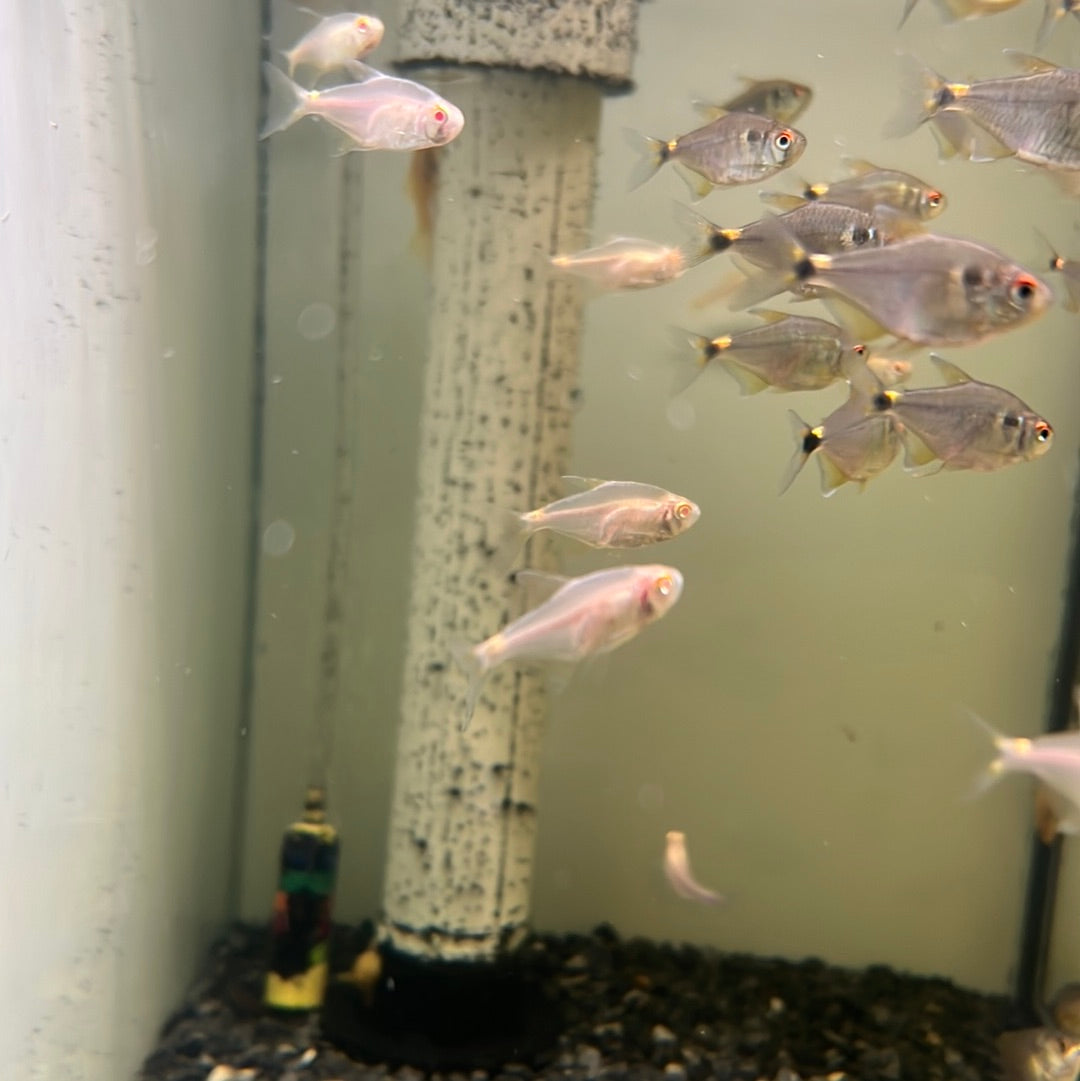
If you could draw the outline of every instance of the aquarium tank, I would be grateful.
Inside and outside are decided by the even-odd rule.
[[[1077,465],[1080,458],[1080,13],[1064,0],[647,0],[377,0],[354,11],[334,1],[61,2],[0,10],[0,258],[8,301],[0,372],[3,614],[1,1076],[17,1081],[325,1081],[393,1077],[790,1081],[1056,1081],[1080,1074],[1079,827]]]

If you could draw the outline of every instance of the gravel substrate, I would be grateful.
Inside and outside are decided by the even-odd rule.
[[[1005,1000],[961,989],[945,980],[906,976],[882,966],[854,972],[815,961],[789,962],[620,938],[606,925],[589,935],[537,936],[526,945],[562,1008],[562,1023],[555,1043],[528,1062],[507,1062],[498,1069],[433,1073],[446,1081],[520,1081],[531,1078],[620,1081],[939,1081],[1000,1081],[995,1040],[1005,1014]],[[267,938],[262,930],[238,926],[214,949],[207,973],[166,1027],[159,1046],[145,1062],[139,1081],[370,1081],[377,1078],[417,1081],[425,1075],[417,1067],[355,1062],[320,1037],[318,1016],[285,1017],[269,1015],[259,1006]],[[335,939],[334,968],[346,968],[365,933],[341,929]]]

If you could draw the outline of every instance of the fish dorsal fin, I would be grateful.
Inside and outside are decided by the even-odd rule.
[[[728,110],[721,106],[700,100],[695,99],[692,104],[694,108],[697,112],[711,121],[722,117],[728,114]]]
[[[547,572],[529,569],[516,571],[513,576],[515,584],[524,590],[527,607],[534,608],[548,599],[571,580],[568,576]]]
[[[357,60],[347,60],[343,66],[355,83],[364,82],[377,77],[382,77],[383,73]]]
[[[608,482],[604,479],[574,475],[563,475],[560,479],[564,490],[569,494],[574,494],[591,490],[596,488]]]
[[[855,158],[847,156],[843,156],[842,160],[845,166],[853,176],[864,176],[873,173],[882,171],[880,167],[866,159]]]
[[[797,209],[810,201],[801,195],[770,191],[759,192],[759,198],[768,205],[784,211]]]
[[[1014,49],[1007,49],[1002,51],[1013,65],[1017,67],[1022,71],[1033,74],[1040,73],[1046,73],[1058,70],[1059,66],[1042,58]]]
[[[948,385],[957,385],[974,381],[971,376],[956,365],[937,354],[933,353],[929,356]]]
[[[789,313],[773,309],[756,307],[749,310],[749,314],[754,315],[767,324],[773,324],[791,317]]]

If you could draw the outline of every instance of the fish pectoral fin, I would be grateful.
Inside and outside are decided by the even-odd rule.
[[[913,433],[909,427],[897,425],[897,431],[905,450],[904,470],[915,476],[926,476],[934,474],[944,468],[944,464],[922,439]]]
[[[972,377],[956,365],[935,353],[931,353],[930,358],[946,381],[946,385],[957,385],[972,382]]]
[[[1046,73],[1058,70],[1059,66],[1049,61],[1034,55],[1015,49],[1007,48],[1002,51],[1012,64],[1020,70],[1029,73]]]

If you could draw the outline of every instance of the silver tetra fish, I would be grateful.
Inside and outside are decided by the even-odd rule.
[[[954,153],[979,162],[1007,156],[1051,169],[1059,181],[1070,190],[1080,191],[1080,71],[1057,66],[1037,57],[1011,52],[1011,56],[1024,69],[1021,74],[969,83],[951,83],[927,67],[909,77],[917,85],[910,96],[914,107],[912,115],[896,117],[887,130],[900,135],[932,120],[946,153]]]
[[[762,180],[791,165],[800,157],[806,146],[805,135],[768,117],[743,112],[731,112],[720,116],[699,128],[670,140],[655,139],[631,133],[638,144],[645,139],[646,155],[632,178],[632,187],[647,181],[665,162],[673,162],[695,198],[702,198],[715,187],[752,183]]]
[[[470,678],[462,727],[466,727],[475,709],[484,679],[493,668],[507,662],[530,664],[558,663],[574,665],[589,657],[616,649],[668,612],[681,596],[684,578],[677,569],[655,563],[606,569],[574,578],[519,571],[518,579],[546,582],[555,589],[549,598],[478,645],[455,647],[454,656]]]
[[[852,175],[837,181],[808,184],[797,197],[775,192],[762,192],[760,196],[762,200],[781,209],[791,209],[796,198],[806,201],[825,200],[870,212],[879,207],[886,207],[906,217],[923,222],[931,220],[941,214],[947,206],[946,196],[939,190],[911,174],[898,170],[881,168],[866,160],[844,158]]]
[[[630,481],[613,481],[567,476],[562,481],[573,493],[539,508],[512,516],[511,527],[518,542],[538,531],[550,530],[595,548],[626,549],[656,544],[680,535],[694,525],[700,517],[700,508],[689,499],[653,485]]]
[[[1029,461],[1044,455],[1052,445],[1053,431],[1049,423],[1017,397],[1002,388],[975,380],[942,357],[931,357],[946,380],[946,386],[901,391],[880,389],[872,395],[868,409],[895,417],[906,452],[905,468],[922,473],[964,469],[980,472],[993,472],[1022,461]]]
[[[632,290],[652,287],[680,277],[694,262],[682,248],[630,237],[616,237],[606,243],[574,253],[558,254],[551,257],[550,262],[553,267],[586,280],[602,291]]]
[[[374,50],[382,40],[385,26],[378,17],[352,12],[345,12],[324,17],[289,49],[282,53],[288,64],[288,73],[291,78],[298,67],[306,66],[314,70],[316,77],[344,66],[346,62],[360,60]]]
[[[856,326],[849,322],[849,329],[865,342],[885,332],[918,345],[970,344],[1024,324],[1044,314],[1054,296],[1048,285],[995,249],[970,240],[927,233],[906,236],[884,247],[867,247],[836,254],[809,253],[776,217],[763,220],[762,238],[755,255],[777,271],[752,277],[734,293],[730,307],[736,309],[760,302],[784,290],[813,288],[827,303],[834,298],[846,301],[866,317]]]
[[[854,391],[847,401],[816,426],[811,427],[793,411],[788,411],[796,443],[795,452],[781,482],[780,493],[785,492],[810,457],[816,455],[820,470],[823,496],[830,497],[844,484],[853,482],[864,488],[867,482],[887,468],[900,452],[900,442],[894,418],[884,415],[867,415],[864,400]]]
[[[696,101],[695,107],[710,120],[729,112],[743,112],[766,116],[785,124],[793,123],[810,105],[813,95],[810,87],[790,80],[782,79],[756,80],[741,76],[744,90],[718,106]]]
[[[284,72],[269,64],[262,65],[272,91],[271,111],[260,134],[261,139],[284,130],[305,116],[314,116],[331,124],[347,137],[343,150],[414,150],[447,144],[460,133],[465,120],[459,109],[422,84],[382,74],[361,64],[350,62],[345,67],[358,81],[321,90],[306,90],[291,80]]]
[[[1020,4],[1023,0],[939,0],[939,4],[950,18],[956,20],[964,20],[1006,11]],[[919,0],[906,0],[903,14],[900,21],[900,26],[904,24]]]

